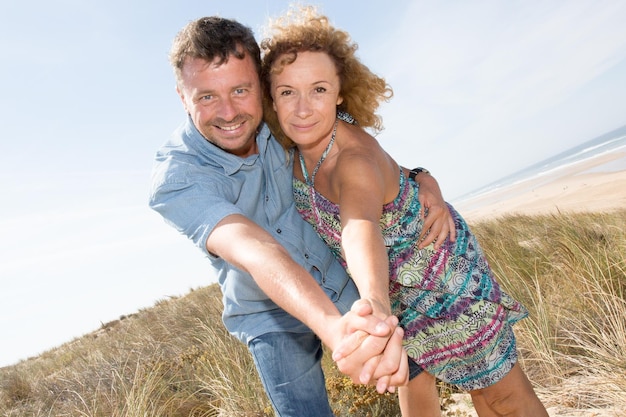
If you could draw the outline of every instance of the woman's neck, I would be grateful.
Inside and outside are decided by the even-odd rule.
[[[308,149],[298,146],[299,154],[299,159],[303,176],[306,183],[313,187],[314,185],[315,177],[320,168],[325,160],[329,155],[335,141],[338,122],[338,118],[335,122],[331,136],[327,141],[321,141],[318,146],[312,147]],[[325,146],[322,151],[319,150],[321,146]]]

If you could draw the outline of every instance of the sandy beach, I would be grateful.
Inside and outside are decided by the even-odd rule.
[[[621,208],[626,208],[626,151],[601,155],[555,170],[544,176],[532,179],[467,200],[456,202],[454,207],[470,222],[492,219],[509,214],[542,214],[593,211],[610,211]]]

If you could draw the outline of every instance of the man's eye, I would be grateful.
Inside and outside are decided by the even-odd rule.
[[[241,88],[240,89],[236,89],[235,92],[236,95],[241,95],[245,93],[246,91],[245,89]]]
[[[206,96],[201,96],[200,99],[202,101],[208,101],[214,98],[213,97],[212,95],[204,95]]]

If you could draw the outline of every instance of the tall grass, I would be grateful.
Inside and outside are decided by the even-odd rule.
[[[491,222],[476,225],[475,230],[487,253],[492,267],[505,287],[530,309],[530,317],[516,325],[523,365],[546,402],[578,408],[614,407],[626,413],[626,210],[608,214],[586,213],[572,215],[514,216]]]
[[[148,416],[270,416],[272,412],[246,347],[232,338],[221,325],[221,295],[215,285],[192,291],[184,297],[158,301],[153,307],[105,325],[100,329],[39,356],[0,370],[0,416],[27,416],[143,417]],[[472,226],[488,256],[490,263],[503,287],[528,307],[531,316],[515,325],[522,364],[545,404],[579,408],[610,407],[618,415],[626,413],[626,210],[607,214],[575,214],[544,216],[512,216]],[[399,416],[396,396],[388,394],[380,396],[370,387],[356,386],[339,374],[327,356],[324,362],[330,399],[337,416]],[[442,397],[449,397],[452,389],[441,384]]]

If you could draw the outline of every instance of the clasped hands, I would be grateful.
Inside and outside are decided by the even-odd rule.
[[[383,319],[374,315],[374,307],[370,301],[362,299],[354,303],[350,312],[346,313],[343,317],[345,335],[334,348],[332,357],[340,371],[350,377],[354,383],[374,385],[379,393],[394,392],[396,387],[408,384],[408,363],[406,353],[402,346],[403,330],[398,325],[398,320],[395,316],[390,315]]]

